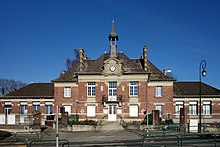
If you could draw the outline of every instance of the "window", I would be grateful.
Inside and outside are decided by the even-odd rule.
[[[96,92],[96,83],[94,82],[88,82],[87,85],[87,96],[95,96]]]
[[[64,87],[64,97],[71,97],[71,87]]]
[[[162,97],[162,86],[156,86],[156,97]]]
[[[129,116],[132,117],[138,117],[138,105],[130,105],[129,108],[130,112],[129,110]]]
[[[138,96],[138,82],[136,81],[132,81],[134,82],[130,82],[130,96]]]
[[[211,101],[205,101],[207,102],[203,102],[203,114],[206,115],[210,115],[211,113]]]
[[[65,105],[64,108],[65,108],[65,112],[68,112],[68,114],[71,114],[71,106],[69,105]]]
[[[198,105],[199,104],[195,101],[196,102],[189,102],[189,114],[192,115],[197,115]]]
[[[52,114],[52,102],[46,102],[45,105],[45,113],[48,114]]]
[[[183,108],[184,104],[184,102],[176,102],[175,111],[175,113],[179,115],[180,113],[180,108]]]
[[[159,110],[159,116],[161,117],[163,113],[163,105],[156,105],[156,108],[154,109]]]
[[[108,90],[109,96],[116,96],[117,92],[117,82],[109,82],[109,85]]]
[[[28,113],[27,102],[21,102],[20,105],[20,114],[27,114]]]
[[[33,102],[33,111],[40,111],[40,102]]]
[[[4,106],[5,108],[5,113],[6,115],[11,114],[12,108],[12,102],[5,102]]]
[[[95,115],[96,110],[96,106],[94,105],[88,105],[87,108],[87,116],[90,117],[95,117],[96,113]]]

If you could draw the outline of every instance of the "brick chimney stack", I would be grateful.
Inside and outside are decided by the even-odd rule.
[[[147,52],[148,48],[145,44],[143,50],[143,55],[142,56],[144,60],[144,70],[147,71],[148,70],[147,61]]]
[[[84,60],[86,59],[83,48],[80,48],[79,51],[79,62],[80,66],[79,64],[80,71],[84,70],[85,68],[85,64]]]

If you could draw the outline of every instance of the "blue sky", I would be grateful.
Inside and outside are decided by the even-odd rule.
[[[178,81],[198,81],[199,77],[199,64],[204,58],[207,62],[207,75],[202,81],[215,87],[220,89],[220,70],[219,66],[220,44],[220,1],[216,0],[184,0],[180,1],[172,0],[110,0],[64,0],[0,0],[0,62],[1,66],[0,73],[0,78],[7,78],[16,80],[20,80],[27,83],[34,82],[49,82],[59,76],[61,70],[66,69],[65,62],[67,58],[74,58],[74,49],[84,48],[86,55],[93,59],[97,58],[106,51],[109,51],[109,47],[108,36],[111,30],[111,21],[115,19],[116,31],[119,36],[118,51],[123,51],[129,58],[139,58],[142,52],[142,49],[145,44],[148,46],[148,59],[161,70],[166,69],[171,69]]]

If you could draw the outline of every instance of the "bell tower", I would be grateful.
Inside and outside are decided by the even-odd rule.
[[[114,20],[112,22],[112,29],[110,35],[108,36],[110,43],[110,51],[109,54],[110,52],[110,57],[116,57],[117,55],[117,42],[119,39],[118,35],[116,34]]]

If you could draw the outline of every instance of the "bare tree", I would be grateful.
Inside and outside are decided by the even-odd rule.
[[[10,79],[0,78],[0,90],[1,88],[0,96],[5,95],[7,95],[9,93],[19,89],[22,87],[23,87],[27,84],[25,83],[24,83],[21,81],[17,81]]]
[[[76,49],[74,49],[74,53],[75,57],[72,59],[67,58],[66,61],[66,66],[67,70],[75,66],[79,60],[79,51]]]

